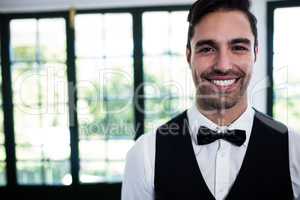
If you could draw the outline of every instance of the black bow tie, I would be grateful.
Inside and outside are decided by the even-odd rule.
[[[219,139],[223,139],[237,146],[240,146],[245,142],[246,138],[246,132],[243,130],[227,130],[224,132],[220,132],[212,130],[204,126],[200,126],[199,131],[198,129],[197,140],[199,145],[203,145],[211,143]]]

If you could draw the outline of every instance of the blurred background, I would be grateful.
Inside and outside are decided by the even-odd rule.
[[[8,194],[19,199],[42,199],[83,198],[112,199],[119,199],[126,154],[139,136],[152,132],[158,126],[191,106],[193,102],[194,88],[190,70],[185,58],[185,47],[187,39],[187,15],[191,0],[109,0],[84,1],[80,0],[0,0],[0,49],[1,53],[0,144],[0,195]],[[258,18],[259,52],[249,92],[250,101],[253,106],[300,132],[300,74],[298,52],[300,30],[296,24],[300,16],[300,1],[273,1],[261,0],[252,2],[252,11]]]

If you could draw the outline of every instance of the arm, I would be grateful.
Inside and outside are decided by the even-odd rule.
[[[153,183],[153,170],[154,160],[150,159],[154,154],[154,147],[150,144],[152,140],[152,135],[146,134],[141,137],[131,149],[128,153],[126,159],[126,164],[125,169],[122,186],[122,195],[121,200],[154,200]]]
[[[300,200],[300,134],[295,132],[295,131],[289,129],[289,147],[290,165],[290,169],[292,184],[293,188],[294,196],[296,200]]]

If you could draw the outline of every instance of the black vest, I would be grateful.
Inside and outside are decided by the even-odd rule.
[[[289,160],[288,133],[287,127],[263,114],[256,111],[253,124],[252,131],[243,163],[237,177],[226,198],[229,200],[286,200],[293,199],[293,193],[290,175]],[[205,182],[200,170],[193,150],[191,138],[189,131],[186,111],[157,129],[156,136],[155,175],[154,181],[155,191],[155,200],[213,200],[215,199]]]

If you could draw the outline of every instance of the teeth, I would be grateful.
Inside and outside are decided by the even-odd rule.
[[[219,86],[228,86],[234,83],[235,81],[235,79],[231,79],[233,80],[212,80],[213,83]]]

